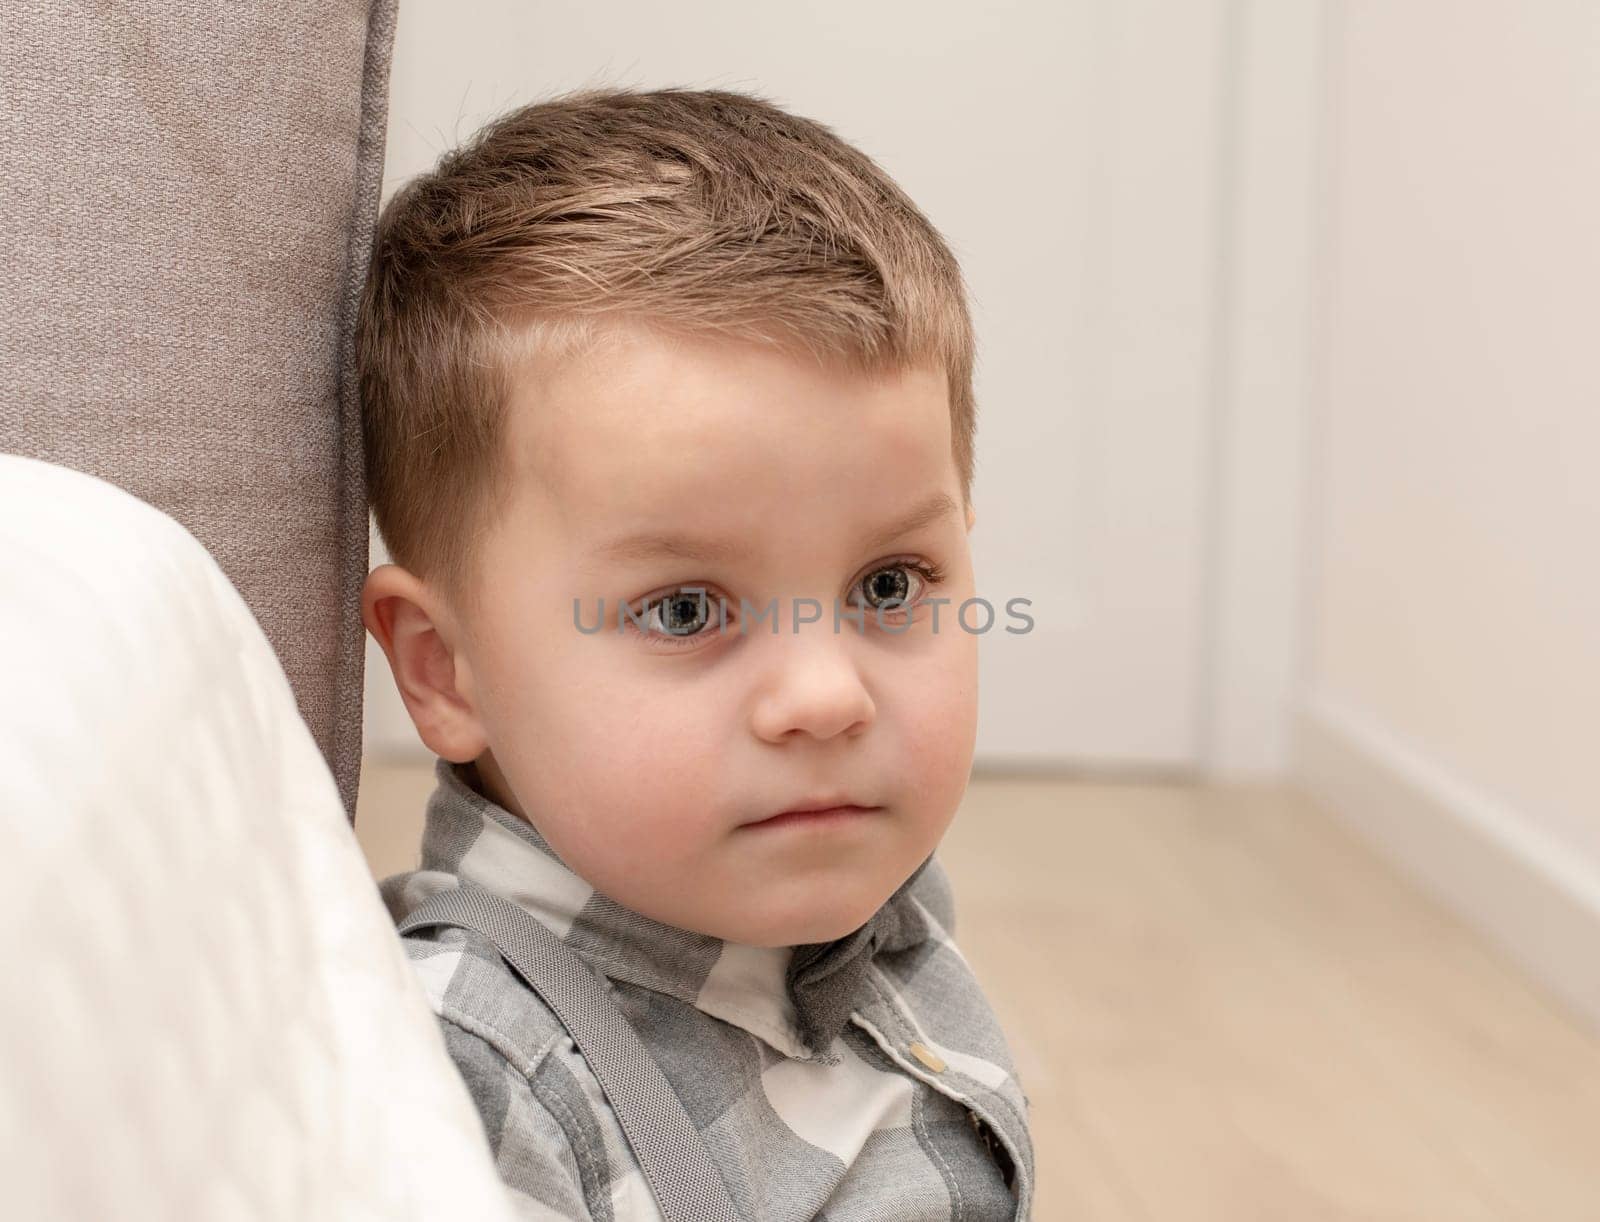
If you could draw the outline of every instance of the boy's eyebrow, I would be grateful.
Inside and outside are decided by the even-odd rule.
[[[910,534],[934,523],[949,515],[958,513],[958,505],[948,494],[941,490],[926,498],[901,518],[868,540],[865,545],[869,551],[884,547],[905,535]]]
[[[731,541],[700,539],[685,535],[656,532],[640,532],[610,542],[596,549],[595,558],[613,561],[634,562],[663,558],[705,563],[730,562],[747,559],[750,548]],[[883,547],[903,536],[923,528],[959,510],[955,502],[945,491],[938,491],[916,504],[914,508],[864,542],[868,550]]]

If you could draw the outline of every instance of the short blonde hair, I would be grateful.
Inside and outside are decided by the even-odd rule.
[[[974,340],[960,265],[933,226],[876,163],[824,126],[747,93],[670,88],[648,91],[585,89],[519,108],[494,120],[396,193],[380,216],[358,324],[357,343],[368,498],[390,556],[464,606],[473,605],[479,539],[504,506],[511,480],[504,442],[506,410],[516,373],[584,351],[603,334],[605,321],[640,320],[669,332],[771,343],[870,375],[932,366],[947,371],[955,466],[968,501],[972,476]]]

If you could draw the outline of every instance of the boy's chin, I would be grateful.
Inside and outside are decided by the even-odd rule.
[[[758,947],[783,947],[828,943],[851,935],[870,919],[881,905],[882,900],[861,916],[816,911],[790,920],[774,920],[743,926],[733,933],[721,935],[725,940]]]

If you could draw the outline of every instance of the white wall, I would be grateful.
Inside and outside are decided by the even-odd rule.
[[[1326,33],[1328,142],[1317,412],[1312,447],[1315,519],[1308,579],[1301,774],[1313,788],[1575,1001],[1600,1014],[1600,661],[1600,5],[1577,0],[1364,2],[1335,5]]]
[[[1219,144],[1215,298],[1211,319],[1210,546],[1204,562],[1207,614],[1201,760],[1207,776],[1234,781],[1280,777],[1288,765],[1301,636],[1307,419],[1311,395],[1312,281],[1316,250],[1319,95],[1322,30],[1322,0],[1231,1],[1224,10],[1223,137]]]

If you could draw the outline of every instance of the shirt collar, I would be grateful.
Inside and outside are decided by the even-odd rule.
[[[438,757],[435,766],[436,787],[428,800],[421,869],[452,874],[510,900],[551,929],[574,951],[608,977],[671,996],[753,1034],[786,1057],[832,1063],[836,1058],[827,1051],[849,1017],[860,979],[877,953],[905,949],[931,937],[922,909],[908,892],[933,859],[931,855],[863,927],[833,942],[790,947],[755,947],[681,929],[631,910],[597,891],[564,863],[536,828],[471,787],[471,764],[457,764]]]

